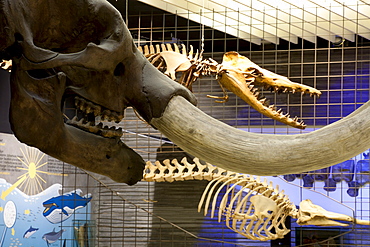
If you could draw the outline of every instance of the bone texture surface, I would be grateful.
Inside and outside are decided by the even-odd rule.
[[[310,133],[291,135],[256,134],[236,129],[213,119],[194,107],[185,107],[184,100],[179,97],[173,97],[162,117],[154,120],[150,123],[185,151],[199,158],[224,169],[246,174],[263,175],[279,175],[304,172],[328,167],[349,159],[368,149],[370,145],[370,121],[368,117],[370,113],[369,102],[350,115],[332,124]]]
[[[357,224],[370,225],[370,221],[358,220],[344,214],[330,212],[317,205],[313,204],[310,200],[305,200],[300,203],[299,209],[290,201],[287,195],[276,186],[266,180],[261,181],[260,177],[256,177],[244,174],[237,173],[218,168],[208,163],[200,162],[198,158],[194,158],[193,163],[189,163],[185,157],[180,162],[176,159],[153,162],[147,161],[142,180],[150,182],[168,182],[190,180],[206,180],[210,181],[203,193],[198,206],[198,212],[204,211],[204,215],[210,214],[212,218],[217,217],[219,222],[224,221],[227,227],[249,239],[264,241],[282,238],[290,231],[285,225],[286,217],[290,216],[296,219],[298,224],[303,225],[330,226],[345,226],[349,225],[338,221],[343,221]]]
[[[10,72],[12,67],[12,60],[2,60],[2,62],[0,62],[0,68],[1,68]]]

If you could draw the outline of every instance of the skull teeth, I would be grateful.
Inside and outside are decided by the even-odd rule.
[[[260,87],[262,87],[266,90],[277,93],[290,93],[294,94],[298,92],[300,92],[302,95],[309,94],[310,97],[315,97],[313,96],[320,97],[321,93],[318,91],[311,91],[310,89],[302,88],[292,88],[280,86],[273,86],[266,84]],[[250,82],[246,81],[247,85],[251,84]]]
[[[101,122],[97,125],[96,125],[92,122],[86,122],[85,124],[85,120],[83,118],[79,120],[78,120],[76,116],[71,120],[67,120],[67,124],[71,125],[83,130],[87,131],[91,133],[98,134],[104,137],[113,138],[122,136],[123,132],[122,128],[117,128],[113,126],[112,127],[104,126]]]
[[[288,120],[289,121],[295,122],[295,124],[294,125],[300,128],[304,128],[306,126],[303,121],[299,122],[297,121],[299,120],[297,116],[293,117],[295,118],[290,118],[290,114],[288,113],[284,114],[282,109],[277,109],[275,105],[270,105],[270,101],[265,98],[261,98],[263,99],[259,99],[259,102],[265,107],[271,111],[276,113],[278,114],[280,119],[285,119],[284,121]]]
[[[94,114],[94,116],[101,116],[101,119],[109,121],[113,121],[117,123],[119,123],[123,118],[124,117],[122,113],[120,113],[106,109],[102,109],[102,107],[79,97],[75,97],[75,105],[77,109],[88,114]]]
[[[260,102],[264,105],[266,105],[267,101],[267,99],[265,98],[261,99]]]
[[[107,109],[103,109],[102,106],[97,105],[84,99],[80,97],[75,97],[75,105],[77,109],[86,114],[92,114],[96,117],[100,116],[100,120],[109,122],[113,121],[117,123],[123,119],[123,114],[113,111]],[[110,138],[121,137],[123,133],[122,128],[117,128],[113,126],[112,127],[104,126],[101,122],[95,126],[95,122],[91,121],[88,121],[83,118],[79,119],[75,116],[72,120],[68,120],[67,123],[68,124],[88,132],[101,135],[101,136]]]
[[[278,114],[277,118],[286,123],[289,122],[292,124],[289,124],[298,128],[304,129],[306,126],[303,121],[299,122],[299,120],[297,116],[293,118],[291,118],[289,113],[284,114],[282,109],[277,109],[275,105],[270,105],[270,101],[265,98],[259,91],[258,87],[256,86],[252,83],[246,81],[248,87],[252,93],[262,105],[272,112],[275,112],[275,114]],[[269,90],[273,90],[278,93],[283,93],[290,92],[294,94],[294,93],[300,91],[297,89],[292,89],[279,87],[275,87],[267,85],[263,85],[263,88]],[[311,92],[307,90],[306,91],[302,91],[302,94],[309,94],[312,96],[316,95],[320,96],[314,92]]]

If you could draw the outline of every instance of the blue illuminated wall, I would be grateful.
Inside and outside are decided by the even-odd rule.
[[[209,94],[221,94],[221,90],[217,86],[217,82],[204,79],[196,86],[200,107],[203,110],[228,124],[244,130],[259,133],[290,134],[306,133],[337,121],[351,113],[369,100],[370,78],[370,41],[357,37],[355,42],[345,41],[341,46],[335,46],[331,43],[318,38],[318,44],[313,44],[300,40],[299,44],[295,45],[284,43],[272,46],[264,45],[257,50],[244,50],[240,48],[239,53],[246,56],[260,66],[285,76],[295,82],[302,83],[319,89],[323,95],[319,98],[297,95],[276,94],[269,91],[263,91],[263,95],[284,112],[288,112],[293,116],[297,116],[307,124],[307,129],[303,131],[297,130],[263,116],[234,95],[229,93],[230,100],[222,105],[210,101],[204,95]],[[370,216],[369,202],[370,194],[369,184],[370,178],[368,151],[333,167],[316,171],[308,171],[304,174],[292,174],[275,178],[268,178],[285,190],[287,195],[297,204],[304,199],[309,199],[329,210],[345,213],[369,220]],[[341,240],[343,244],[370,244],[370,240],[366,237],[370,230],[368,227],[355,226],[353,233],[346,233]],[[207,230],[202,231],[202,236],[207,236],[219,239],[232,234],[227,231],[221,233],[217,228],[213,229],[208,226]],[[223,53],[214,53],[213,57],[221,61]],[[293,246],[297,239],[293,228],[291,242]],[[210,224],[212,220],[205,218],[204,226]],[[256,246],[264,246],[264,244],[252,243]],[[292,227],[299,227],[293,222]]]

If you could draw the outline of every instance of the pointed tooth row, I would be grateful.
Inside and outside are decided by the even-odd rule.
[[[111,138],[116,137],[121,137],[123,133],[122,127],[117,129],[117,128],[113,126],[112,127],[104,126],[103,128],[103,123],[99,123],[98,125],[93,124],[95,123],[89,122],[85,123],[85,121],[82,117],[82,119],[78,120],[76,116],[71,120],[66,121],[70,125],[77,127],[81,129],[95,134],[99,134],[105,137]]]
[[[270,105],[270,102],[266,98],[261,95],[257,87],[250,82],[246,82],[248,87],[260,103],[261,104],[266,107],[270,110],[279,114],[279,116],[276,120],[280,119],[281,120],[285,123],[289,125],[293,126],[297,128],[304,129],[306,126],[303,121],[299,122],[298,121],[298,117],[290,118],[290,114],[289,113],[283,114],[283,110],[281,109],[277,109],[275,105]],[[274,87],[275,92],[276,91],[280,91],[282,90],[278,87]],[[273,88],[268,86],[264,86],[265,89],[268,89]],[[286,87],[283,91],[283,92],[287,92],[288,90]],[[295,93],[295,90],[291,91]]]
[[[265,98],[263,98],[259,100],[261,103],[262,104],[265,106],[267,105],[268,107],[267,102],[268,100]]]
[[[293,117],[295,118],[290,118],[290,114],[289,113],[283,114],[283,110],[280,108],[281,109],[277,109],[275,105],[270,105],[270,101],[265,98],[261,98],[263,99],[259,99],[259,102],[266,107],[270,109],[270,110],[275,112],[279,114],[281,119],[290,119],[297,124],[295,124],[294,125],[299,128],[303,128],[306,126],[303,121],[299,122],[297,121],[299,120],[297,116]]]
[[[295,122],[296,123],[295,126],[299,128],[304,128],[306,126],[303,121],[299,122],[297,121],[299,120],[297,116],[296,116],[293,118],[291,118],[290,114],[288,113],[284,114],[282,109],[276,110],[276,109],[275,105],[273,108],[275,109],[269,108],[275,111],[280,114],[281,119],[291,119],[291,121]]]
[[[266,90],[270,90],[271,92],[280,93],[286,93],[288,92],[294,94],[297,92],[300,92],[302,95],[309,94],[311,98],[312,97],[315,96],[320,97],[321,93],[321,92],[317,90],[317,92],[313,91],[312,91],[309,89],[291,88],[282,87],[276,86],[271,86],[266,84],[262,87]]]

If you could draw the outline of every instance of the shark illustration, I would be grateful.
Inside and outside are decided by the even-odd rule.
[[[43,212],[43,216],[50,222],[54,224],[60,223],[60,222],[64,221],[73,215],[76,210],[85,207],[89,203],[92,198],[92,195],[79,196],[82,192],[81,190],[77,190],[55,197],[53,197],[42,203],[45,208]]]
[[[61,236],[62,234],[65,230],[63,229],[59,230],[61,231],[55,232],[55,227],[52,232],[46,233],[42,236],[42,239],[45,240],[48,246],[53,243],[57,241]]]
[[[35,232],[39,230],[39,228],[33,228],[31,225],[30,228],[24,233],[23,238],[28,238],[32,236]]]

